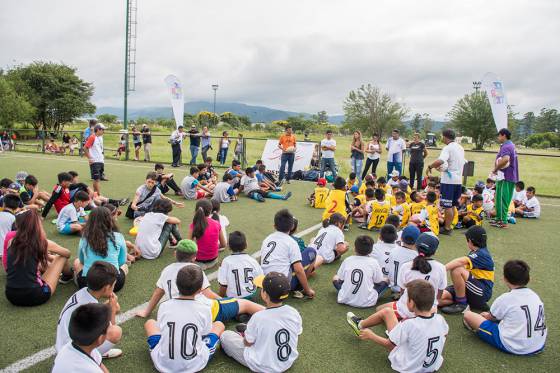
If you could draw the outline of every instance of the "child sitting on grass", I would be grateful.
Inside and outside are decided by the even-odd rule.
[[[197,244],[198,248],[197,257],[197,264],[201,265],[203,269],[211,268],[217,264],[217,260],[219,253],[219,248],[226,248],[226,240],[221,228],[219,221],[212,219],[212,213],[213,207],[211,202],[205,198],[196,202],[195,211],[192,223],[189,227],[187,238],[194,240]]]
[[[135,242],[136,245],[140,251],[143,258],[148,259],[155,259],[160,256],[168,242],[173,246],[182,239],[179,231],[180,219],[168,215],[173,207],[169,201],[164,199],[159,199],[153,204],[152,211],[145,214],[138,226],[138,231]]]
[[[264,198],[268,198],[280,200],[287,200],[291,197],[292,193],[290,192],[284,195],[276,193],[269,191],[269,187],[259,185],[258,179],[255,176],[255,172],[252,167],[248,167],[245,171],[245,175],[241,178],[239,191],[244,193],[250,198],[255,200],[259,202],[265,202]]]
[[[232,254],[223,259],[218,274],[218,283],[220,284],[219,295],[223,297],[227,296],[232,297],[249,299],[255,296],[256,291],[256,287],[253,282],[253,279],[263,274],[262,270],[258,262],[250,255],[246,252],[247,246],[247,241],[245,235],[239,231],[234,231],[229,235],[228,240]]]
[[[472,199],[472,203],[467,205],[466,209],[466,213],[464,215],[462,219],[462,227],[466,228],[470,228],[471,226],[476,225],[481,226],[482,224],[483,218],[482,214],[484,210],[483,209],[483,195],[475,195]]]
[[[327,181],[325,178],[318,178],[317,185],[312,194],[307,198],[311,206],[318,209],[324,209],[325,207],[326,200],[330,190],[326,187]]]
[[[65,235],[80,234],[84,226],[87,219],[87,216],[84,209],[89,203],[90,199],[87,193],[79,190],[74,197],[73,203],[66,205],[60,212],[57,218],[56,223],[57,229],[59,233]]]
[[[525,185],[523,181],[519,181],[515,183],[515,189],[512,200],[514,204],[515,208],[520,207],[520,206],[525,204],[527,199],[526,191],[525,189]]]
[[[536,192],[535,187],[529,186],[526,191],[526,201],[518,206],[515,210],[515,214],[521,217],[526,218],[539,218],[541,210],[539,201],[536,196]]]
[[[24,180],[23,184],[20,190],[20,198],[24,204],[31,208],[42,208],[49,199],[50,199],[51,195],[45,191],[40,191],[38,185],[38,181],[36,177],[32,175],[27,175]]]
[[[400,269],[403,264],[411,261],[419,255],[417,254],[415,243],[421,233],[417,226],[409,225],[402,231],[401,240],[401,244],[396,246],[389,255],[389,259],[387,264],[387,268],[389,283],[389,285],[397,297],[402,289],[400,288],[399,283]]]
[[[375,198],[375,194],[374,189],[368,188],[365,191],[365,195],[358,195],[358,197],[362,196],[364,197],[360,199],[364,202],[358,201],[360,202],[358,205],[354,204],[351,211],[351,216],[356,222],[361,223],[359,227],[363,226],[366,223],[368,215],[370,211],[371,204]]]
[[[222,233],[225,239],[225,243],[227,246],[228,240],[227,227],[231,224],[228,218],[224,215],[220,215],[221,206],[220,202],[214,199],[211,199],[212,209],[212,218],[220,223]],[[225,247],[223,247],[218,250],[221,251],[225,250]]]
[[[389,267],[389,258],[391,253],[397,246],[395,242],[397,238],[397,232],[394,226],[390,225],[385,225],[380,229],[379,240],[373,245],[372,252],[368,255],[375,259],[381,268],[384,278],[388,283]]]
[[[173,177],[173,173],[164,173],[164,165],[160,163],[156,163],[154,167],[155,167],[155,171],[157,175],[157,179],[158,187],[163,195],[171,189],[175,192],[175,195],[179,196],[183,195],[180,188],[175,181]]]
[[[374,193],[376,199],[369,205],[371,206],[370,210],[369,219],[366,229],[370,230],[375,229],[380,229],[384,225],[387,218],[390,212],[391,207],[390,202],[386,200],[385,196],[385,192],[381,189],[376,189]],[[364,228],[363,224],[360,228]]]
[[[233,187],[234,181],[234,177],[226,172],[223,176],[222,181],[217,184],[213,191],[212,201],[213,199],[221,203],[227,203],[237,201],[238,190]]]
[[[438,206],[435,204],[437,197],[436,193],[432,191],[426,193],[426,204],[425,208],[421,211],[420,216],[423,222],[424,228],[421,228],[421,232],[430,231],[438,237],[440,229],[440,223],[443,223],[443,219],[441,216]]]
[[[399,322],[393,310],[386,307],[364,320],[357,317],[350,311],[347,315],[347,320],[356,335],[363,340],[370,340],[384,347],[389,351],[389,359],[393,370],[401,372],[434,372],[440,369],[443,363],[443,351],[449,328],[444,318],[433,311],[433,300],[435,296],[435,291],[433,287],[427,280],[417,279],[408,283],[407,288],[408,297],[407,309],[412,313],[418,316]],[[378,335],[367,328],[384,323],[387,331],[387,338]]]
[[[338,213],[334,213],[329,218],[324,220],[322,224],[323,226],[308,246],[312,248],[318,253],[314,263],[314,270],[316,270],[324,263],[330,264],[348,251],[348,245],[345,241],[343,230],[345,222],[345,218]]]
[[[212,196],[212,191],[205,186],[201,185],[198,179],[199,173],[199,169],[194,166],[190,168],[190,175],[184,178],[181,184],[181,191],[185,199],[192,200],[196,200],[201,199],[208,195],[208,196]]]

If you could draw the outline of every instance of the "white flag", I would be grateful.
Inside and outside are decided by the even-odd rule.
[[[168,75],[164,80],[168,88],[170,95],[171,102],[174,116],[176,124],[176,127],[182,126],[184,118],[184,101],[182,84],[176,76],[172,75]]]
[[[508,107],[503,82],[496,74],[489,72],[484,75],[482,84],[489,100],[493,116],[497,131],[508,127],[508,112],[507,114]]]

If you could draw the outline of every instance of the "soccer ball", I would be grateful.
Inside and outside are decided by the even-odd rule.
[[[503,157],[498,157],[496,160],[496,166],[501,162],[502,158]],[[509,161],[505,164],[507,165],[505,165],[501,168],[502,170],[510,166],[510,162]]]

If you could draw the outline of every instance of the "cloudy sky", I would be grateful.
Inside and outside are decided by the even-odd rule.
[[[342,113],[342,103],[349,91],[365,83],[375,84],[405,104],[413,112],[430,113],[435,119],[443,119],[457,98],[472,89],[472,81],[481,79],[485,72],[493,71],[503,78],[509,102],[520,112],[549,107],[560,107],[560,49],[557,44],[560,33],[560,1],[479,1],[286,0],[282,1],[252,0],[138,0],[138,24],[136,90],[129,97],[130,107],[168,106],[163,78],[172,72],[183,81],[186,101],[212,99],[211,83],[219,83],[218,100],[263,105],[287,110],[311,112],[326,110],[331,114]],[[122,106],[125,1],[112,0],[4,0],[0,14],[0,66],[4,67],[36,60],[60,61],[75,66],[82,78],[95,84],[94,103],[99,106]]]

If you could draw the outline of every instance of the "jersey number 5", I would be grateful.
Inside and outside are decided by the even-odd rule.
[[[428,368],[435,363],[439,354],[439,350],[438,349],[433,347],[433,345],[439,341],[441,337],[437,337],[429,338],[428,341],[428,345],[427,349],[426,358],[430,358],[430,360],[428,361],[424,361],[423,366],[424,368]]]

